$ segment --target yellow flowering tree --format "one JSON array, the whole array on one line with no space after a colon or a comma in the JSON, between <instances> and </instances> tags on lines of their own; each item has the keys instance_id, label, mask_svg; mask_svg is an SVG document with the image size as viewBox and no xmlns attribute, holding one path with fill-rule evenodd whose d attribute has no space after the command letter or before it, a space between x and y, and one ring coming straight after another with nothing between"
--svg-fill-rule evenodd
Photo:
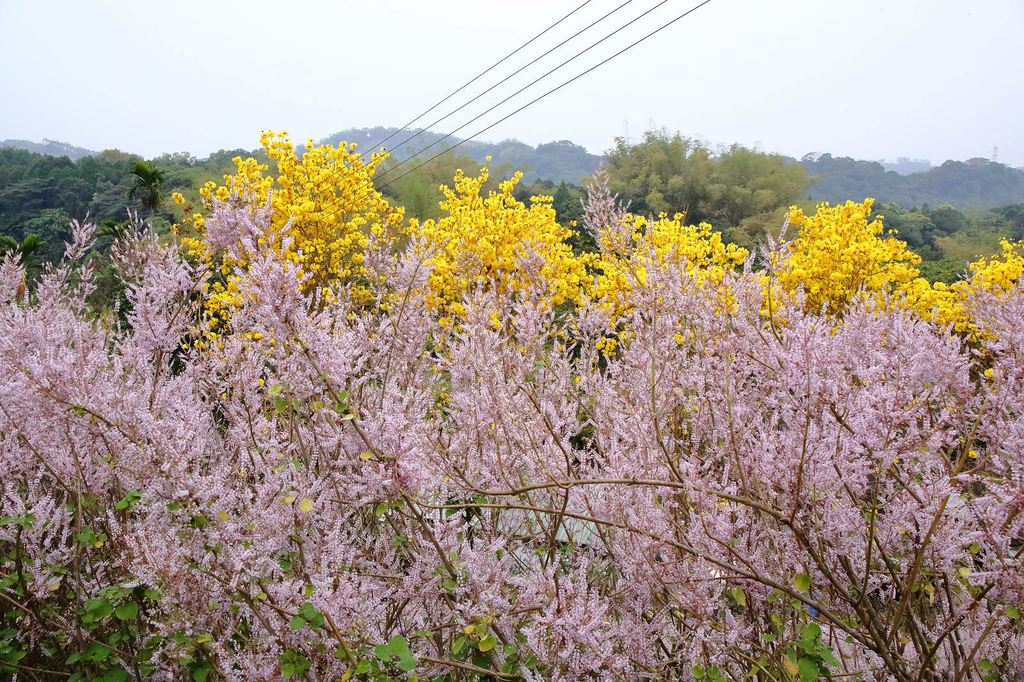
<instances>
[{"instance_id":1,"label":"yellow flowering tree","mask_svg":"<svg viewBox=\"0 0 1024 682\"><path fill-rule=\"evenodd\" d=\"M482 169L479 176L471 177L458 170L454 179L454 187L442 186L444 199L440 204L443 214L438 220L410 221L410 232L429 256L431 274L428 285L428 302L438 314L443 325L452 326L465 314L464 295L492 288L500 293L518 293L543 285L547 301L554 306L577 301L585 289L588 277L586 267L589 256L576 256L566 241L573 231L558 224L549 197L534 196L529 207L514 198L513 191L522 174L518 173L500 184L497 190L481 197L481 187L488 179L488 169ZM527 259L536 259L538 263L526 264Z\"/></svg>"},{"instance_id":2,"label":"yellow flowering tree","mask_svg":"<svg viewBox=\"0 0 1024 682\"><path fill-rule=\"evenodd\" d=\"M402 228L403 210L393 208L373 186L372 177L385 155L373 153L368 160L361 159L350 144L316 146L310 139L303 155L299 158L286 132L262 134L261 143L276 167L276 173L254 159L235 158L236 174L225 176L223 185L208 183L200 192L207 209L214 199L272 207L273 215L268 237L289 237L284 255L309 275L309 286L327 289L336 282L356 282L356 296L369 299L371 292L361 281L367 274L362 262L372 235L392 235ZM199 237L183 239L186 245L220 269L227 279L212 285L209 310L222 319L229 318L236 288L230 274L232 268L244 264L229 262L222 254L212 253L203 240L204 215L196 213L190 220ZM174 195L177 203L185 203L181 195Z\"/></svg>"},{"instance_id":3,"label":"yellow flowering tree","mask_svg":"<svg viewBox=\"0 0 1024 682\"><path fill-rule=\"evenodd\" d=\"M990 336L987 331L977 329L972 310L978 298L987 294L999 297L1019 285L1024 269L1024 242L1014 243L1004 239L1001 243L1002 254L986 258L982 258L969 264L964 278L950 285L939 282L930 285L922 280L915 280L902 288L900 302L915 311L923 318L945 324L953 324L956 331L974 336Z\"/></svg>"},{"instance_id":4,"label":"yellow flowering tree","mask_svg":"<svg viewBox=\"0 0 1024 682\"><path fill-rule=\"evenodd\" d=\"M688 274L696 276L699 280L717 284L721 282L725 272L742 265L748 256L747 250L723 241L721 233L713 230L710 224L686 225L683 214L676 214L671 218L664 214L652 222L641 216L626 214L618 223L601 228L598 238L601 254L596 266L598 271L593 288L593 298L603 301L606 308L615 318L626 311L629 295L635 286L646 286L649 267L666 268L684 268Z\"/></svg>"},{"instance_id":5,"label":"yellow flowering tree","mask_svg":"<svg viewBox=\"0 0 1024 682\"><path fill-rule=\"evenodd\" d=\"M803 287L805 308L814 312L824 308L830 314L842 313L854 295L863 292L891 292L919 278L920 256L906 249L907 245L890 234L883 236L883 224L880 217L869 221L873 200L869 198L861 203L849 201L842 205L830 206L827 202L819 205L815 215L809 217L798 207L792 207L789 216L790 224L799 229L798 236L787 247L788 253L784 263L773 263L774 278L777 287L773 287L772 296L777 297L779 289L789 295Z\"/></svg>"},{"instance_id":6,"label":"yellow flowering tree","mask_svg":"<svg viewBox=\"0 0 1024 682\"><path fill-rule=\"evenodd\" d=\"M970 312L971 300L983 292L998 296L1018 285L1024 269L1022 245L1003 241L1001 257L983 258L969 265L966 278L951 285L940 282L932 283L921 277L917 266L922 260L891 232L884 235L882 215L870 220L873 199L867 199L862 203L849 201L840 206L820 205L814 217L793 206L789 214L790 223L800 229L797 238L786 246L787 257L774 263L769 304L780 304L781 298L803 288L805 309L815 312L824 309L827 314L842 314L855 294L874 295L879 306L891 304L911 310L923 319L953 326L959 333L977 334ZM777 306L773 312L779 318Z\"/></svg>"}]
</instances>

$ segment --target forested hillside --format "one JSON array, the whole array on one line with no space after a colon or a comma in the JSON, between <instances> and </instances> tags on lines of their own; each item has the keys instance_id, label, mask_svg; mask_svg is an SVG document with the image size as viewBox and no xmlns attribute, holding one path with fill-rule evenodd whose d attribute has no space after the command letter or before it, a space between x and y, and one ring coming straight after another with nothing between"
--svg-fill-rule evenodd
<instances>
[{"instance_id":1,"label":"forested hillside","mask_svg":"<svg viewBox=\"0 0 1024 682\"><path fill-rule=\"evenodd\" d=\"M516 140L507 140L495 143L472 140L464 142L458 136L446 137L429 131L376 127L346 129L320 140L321 144L337 144L343 141L358 143L360 152L375 151L372 146L390 137L384 145L388 149L393 162L402 162L429 147L419 160L403 165L403 172L447 149L453 149L458 155L468 157L480 165L487 163L486 158L491 157L491 164L508 166L524 173L524 179L528 182L538 179L575 183L594 172L600 164L602 157L590 153L583 147L566 140L556 141L532 146ZM406 142L412 135L416 138Z\"/></svg>"},{"instance_id":2,"label":"forested hillside","mask_svg":"<svg viewBox=\"0 0 1024 682\"><path fill-rule=\"evenodd\" d=\"M54 156L66 156L73 160L79 159L88 156L95 156L98 152L64 142L45 139L40 143L24 140L9 139L0 141L0 148L19 149Z\"/></svg>"},{"instance_id":3,"label":"forested hillside","mask_svg":"<svg viewBox=\"0 0 1024 682\"><path fill-rule=\"evenodd\" d=\"M893 171L888 171L878 162L857 160L847 157L834 157L829 154L808 154L800 162L813 179L807 195L817 201L840 202L851 196L871 196L884 203L892 202L906 207L947 204L958 207L975 206L993 207L1024 202L1024 170L1013 168L981 158L964 161L949 160L930 170L903 175Z\"/></svg>"}]
</instances>

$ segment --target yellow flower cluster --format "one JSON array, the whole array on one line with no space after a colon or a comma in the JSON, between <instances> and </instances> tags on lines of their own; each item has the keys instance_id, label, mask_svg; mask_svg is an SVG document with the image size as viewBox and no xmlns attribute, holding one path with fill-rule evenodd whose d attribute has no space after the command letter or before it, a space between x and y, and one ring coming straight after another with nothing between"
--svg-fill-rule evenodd
<instances>
[{"instance_id":1,"label":"yellow flower cluster","mask_svg":"<svg viewBox=\"0 0 1024 682\"><path fill-rule=\"evenodd\" d=\"M917 266L922 260L891 233L883 237L883 217L869 221L873 201L867 198L863 203L849 202L841 206L820 205L815 216L807 216L797 207L792 208L789 215L791 224L799 227L799 235L789 246L789 254L784 263L774 263L769 304L779 303L782 296L791 295L801 286L803 290L805 308L811 311L825 310L827 314L842 314L855 294L873 296L880 307L891 304L913 311L923 319L953 325L958 332L972 334L982 333L973 326L969 309L973 298L982 291L999 296L1017 285L1024 270L1023 245L1002 241L1002 258L983 258L969 265L967 278L951 285L938 282L933 284L921 277Z\"/></svg>"},{"instance_id":2,"label":"yellow flower cluster","mask_svg":"<svg viewBox=\"0 0 1024 682\"><path fill-rule=\"evenodd\" d=\"M1024 271L1024 242L1013 243L1006 240L1001 240L1002 258L983 258L969 265L968 270L970 274L968 279L953 285L957 289L967 292L986 291L999 296L1017 286Z\"/></svg>"},{"instance_id":3,"label":"yellow flower cluster","mask_svg":"<svg viewBox=\"0 0 1024 682\"><path fill-rule=\"evenodd\" d=\"M603 301L605 308L615 317L626 311L629 295L636 286L648 286L648 268L655 267L661 269L683 267L688 274L715 285L721 282L725 272L742 265L748 256L747 249L723 242L720 232L714 232L710 224L686 225L682 213L669 218L663 213L653 223L641 216L627 214L619 224L605 227L598 237L601 254L596 266L599 272L594 282L592 294L595 299Z\"/></svg>"},{"instance_id":4,"label":"yellow flower cluster","mask_svg":"<svg viewBox=\"0 0 1024 682\"><path fill-rule=\"evenodd\" d=\"M331 145L316 146L311 139L300 159L286 133L265 132L260 143L276 166L276 177L268 173L269 167L251 158L234 160L237 170L234 176L225 176L222 187L210 182L199 192L208 209L214 199L251 203L264 208L269 200L274 210L270 235L288 236L291 241L284 255L311 276L309 286L328 290L335 282L357 282L356 294L368 300L372 295L363 279L367 274L363 264L370 234L391 235L401 229L404 210L392 207L373 186L372 179L378 165L386 156L375 153L365 162L354 150L356 146L343 143L336 148ZM237 302L237 287L229 275L227 283L214 285L208 310L224 317ZM221 255L208 253L201 240L183 239L185 244L204 257L214 259L225 276L234 268L243 264L226 262ZM190 221L200 232L205 218L198 214Z\"/></svg>"},{"instance_id":5,"label":"yellow flower cluster","mask_svg":"<svg viewBox=\"0 0 1024 682\"><path fill-rule=\"evenodd\" d=\"M555 306L577 301L585 290L588 280L586 266L590 256L577 257L565 240L573 233L556 222L551 197L533 197L529 208L513 197L513 191L523 174L517 173L485 197L481 196L481 188L488 178L487 169L482 169L478 177L468 177L460 169L455 175L453 188L441 186L444 198L440 205L445 214L439 220L410 221L410 234L418 239L432 269L428 285L427 301L439 315L441 325L452 326L465 314L464 295L492 289L500 293L520 293L540 287L548 304Z\"/></svg>"},{"instance_id":6,"label":"yellow flower cluster","mask_svg":"<svg viewBox=\"0 0 1024 682\"><path fill-rule=\"evenodd\" d=\"M1019 284L1024 270L1024 243L1014 244L1006 240L1001 241L1002 252L1001 257L982 258L968 265L966 278L951 285L936 283L929 291L919 285L913 289L908 288L905 292L907 305L916 311L925 319L934 319L943 324L953 323L957 331L975 336L992 336L991 330L979 330L973 322L972 306L979 294L990 294L999 297Z\"/></svg>"},{"instance_id":7,"label":"yellow flower cluster","mask_svg":"<svg viewBox=\"0 0 1024 682\"><path fill-rule=\"evenodd\" d=\"M597 234L600 253L576 255L566 241L574 232L558 224L551 197L533 197L528 207L512 194L522 174L501 183L496 191L481 195L489 174L485 168L474 178L457 170L452 187L442 186L441 219L410 222L408 231L432 269L425 293L442 326L453 327L465 316L464 297L489 290L504 295L537 294L548 307L576 304L585 296L600 302L612 320L620 318L639 289L656 286L656 273L680 269L713 288L747 259L748 251L725 241L709 224L687 225L682 214L650 220L630 213ZM277 172L253 159L235 158L236 174L225 176L223 185L208 183L200 192L207 210L215 200L273 208L272 221L265 238L309 277L308 286L330 296L336 283L350 284L358 304L372 301L379 294L363 263L368 247L392 249L404 235L402 208L393 208L373 186L372 178L384 155L374 154L364 162L349 144L316 146L311 141L300 159L286 133L265 132L260 141ZM971 263L966 279L954 285L931 284L918 273L921 259L891 232L885 233L881 216L872 217L872 199L835 206L822 204L812 216L793 206L788 218L799 234L774 261L763 279L766 290L766 311L779 321L799 290L806 310L841 316L855 295L873 297L878 306L895 305L973 336L988 333L973 326L971 308L979 293L999 294L1018 285L1024 270L1024 244L1003 243L1003 255ZM184 237L182 243L208 262L218 275L210 279L206 309L216 330L242 302L238 272L247 265L209 250L202 237L206 217L198 212L188 220L200 238ZM184 206L184 198L176 193L173 200ZM722 298L726 310L732 302Z\"/></svg>"},{"instance_id":8,"label":"yellow flower cluster","mask_svg":"<svg viewBox=\"0 0 1024 682\"><path fill-rule=\"evenodd\" d=\"M916 266L921 260L919 256L906 249L906 243L891 236L882 237L883 227L880 218L869 222L873 200L867 198L862 204L850 201L841 206L820 205L814 216L807 216L800 208L792 207L789 216L790 224L799 228L798 236L789 246L789 254L783 267L774 267L776 285L787 294L793 294L799 287L803 288L805 309L812 311L825 310L831 314L842 313L854 295L862 292L882 294L899 288L918 278L919 272ZM772 296L778 296L773 286Z\"/></svg>"}]
</instances>

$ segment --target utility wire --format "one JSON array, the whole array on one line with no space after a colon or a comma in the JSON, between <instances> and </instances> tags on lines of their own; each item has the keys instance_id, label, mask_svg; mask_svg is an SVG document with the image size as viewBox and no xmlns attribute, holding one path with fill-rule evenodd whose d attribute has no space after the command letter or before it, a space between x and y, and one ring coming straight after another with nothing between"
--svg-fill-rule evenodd
<instances>
[{"instance_id":1,"label":"utility wire","mask_svg":"<svg viewBox=\"0 0 1024 682\"><path fill-rule=\"evenodd\" d=\"M654 30L595 65L539 96L498 120L441 152L424 161L402 174L377 187L378 192L465 143L468 142L550 95L602 66L672 25L688 16L705 5L709 4L712 0L705 0ZM662 0L662 2L614 32L547 73L482 114L473 119L435 143L442 141L470 123L478 119L487 113L574 59L667 2L669 0ZM371 178L340 197L344 199L351 198L362 189L373 187L375 178ZM382 177L416 157L414 156L396 165L377 178Z\"/></svg>"},{"instance_id":2,"label":"utility wire","mask_svg":"<svg viewBox=\"0 0 1024 682\"><path fill-rule=\"evenodd\" d=\"M513 51L455 90L426 110L421 113L379 142L370 149L377 149L400 132L408 128L419 120L463 90L506 61L588 5L594 0L586 0L584 2L550 26ZM359 156L360 160L366 152ZM399 146L409 141L405 140ZM431 124L428 128L435 124Z\"/></svg>"},{"instance_id":3,"label":"utility wire","mask_svg":"<svg viewBox=\"0 0 1024 682\"><path fill-rule=\"evenodd\" d=\"M670 1L671 0L661 0L657 4L625 24L561 63L486 110L421 150L416 154L383 172L377 179L387 176L401 166L413 160L418 156L452 136L459 131L468 126L520 94L534 85L622 31ZM459 145L457 144L448 149L453 149Z\"/></svg>"},{"instance_id":4,"label":"utility wire","mask_svg":"<svg viewBox=\"0 0 1024 682\"><path fill-rule=\"evenodd\" d=\"M471 140L529 107L548 96L595 70L658 33L679 21L711 2L711 0L704 0L702 2L607 58L570 79L550 90L467 138L462 140L445 151L430 158L395 178L377 187L378 191L388 186L464 143Z\"/></svg>"},{"instance_id":5,"label":"utility wire","mask_svg":"<svg viewBox=\"0 0 1024 682\"><path fill-rule=\"evenodd\" d=\"M559 43L512 73L505 77L505 80L511 79L553 52L573 40L580 35L631 3L634 0L625 0L625 1L590 24ZM504 81L499 81L481 93L477 95L444 116L423 127L423 129L411 135L395 145L395 148L401 148L406 144L420 135L427 129L430 129L439 123L449 118L494 90L504 84ZM393 133L384 140L373 147L373 149L378 149L381 145L400 131ZM402 127L402 131L424 115L422 114L411 122ZM427 113L432 110L451 97L451 94L450 96L424 113ZM431 145L412 155L414 157L420 154L431 146ZM455 92L457 93L474 81L474 79ZM548 29L552 28L562 21L557 22ZM481 76L491 70L489 69L481 74ZM570 15L566 15L563 19L571 16L572 12ZM433 144L436 144L442 140L438 140ZM529 44L528 42L519 49ZM577 10L583 7L582 4ZM544 34L540 34L536 37L539 37ZM497 62L496 66L502 62ZM446 139L448 135L441 139ZM509 56L516 53L512 52ZM503 61L509 57L506 57Z\"/></svg>"}]
</instances>

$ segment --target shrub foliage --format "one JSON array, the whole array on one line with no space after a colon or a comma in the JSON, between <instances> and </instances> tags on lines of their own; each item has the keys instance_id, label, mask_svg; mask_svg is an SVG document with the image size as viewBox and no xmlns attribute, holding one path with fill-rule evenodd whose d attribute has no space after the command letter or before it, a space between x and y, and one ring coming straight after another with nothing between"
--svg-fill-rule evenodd
<instances>
[{"instance_id":1,"label":"shrub foliage","mask_svg":"<svg viewBox=\"0 0 1024 682\"><path fill-rule=\"evenodd\" d=\"M664 216L647 220L624 214L599 179L585 217L602 253L574 256L546 201L527 208L510 196L515 182L484 198L477 181L461 176L440 222L414 225L409 239L389 230L357 231L393 214L371 193L363 204L374 216L342 215L321 191L329 175L290 161L290 146L267 142L287 166L285 193L253 197L268 184L257 167L239 165L253 180L210 195L200 259L148 232L129 230L112 248L128 307L108 316L88 309L92 275L80 259L93 240L91 226L75 224L65 260L29 288L17 258L8 255L0 267L0 672L20 679L123 680L419 679L996 680L1023 675L1024 473L1019 455L1024 434L1024 300L1016 251L974 267L970 280L927 296L956 298L948 314L926 300L905 247L867 221L870 203L799 218L799 238L746 258L709 229ZM318 156L354 195L370 166L337 163L342 150ZM831 242L839 232L860 255L852 267ZM291 223L282 214L293 203L305 208ZM818 252L837 254L835 264L806 258Z\"/></svg>"}]
</instances>

